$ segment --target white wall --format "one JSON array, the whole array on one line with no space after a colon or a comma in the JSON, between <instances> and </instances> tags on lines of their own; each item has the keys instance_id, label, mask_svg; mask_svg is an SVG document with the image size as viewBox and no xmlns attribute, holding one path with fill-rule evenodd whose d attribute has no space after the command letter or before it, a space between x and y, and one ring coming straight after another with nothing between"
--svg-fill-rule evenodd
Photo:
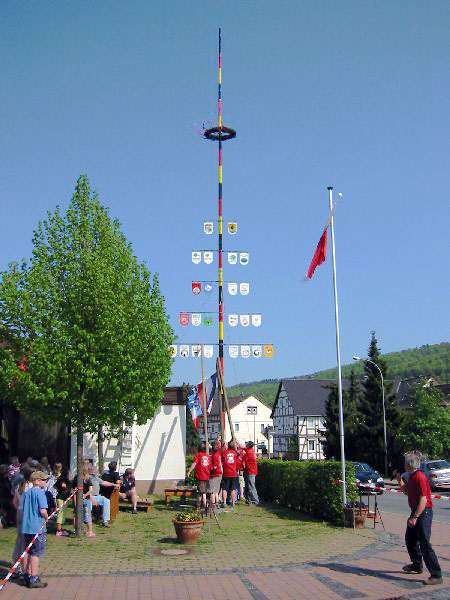
<instances>
[{"instance_id":1,"label":"white wall","mask_svg":"<svg viewBox=\"0 0 450 600\"><path fill-rule=\"evenodd\" d=\"M268 440L261 431L261 426L272 426L271 409L254 396L249 396L230 410L231 418L235 431L236 439L241 442L253 441L256 447L258 443L263 443L268 447ZM231 434L228 419L226 417L226 439L231 439ZM254 416L247 413L247 407L253 407L257 406L257 414ZM271 448L267 448L271 452Z\"/></svg>"},{"instance_id":2,"label":"white wall","mask_svg":"<svg viewBox=\"0 0 450 600\"><path fill-rule=\"evenodd\" d=\"M145 424L140 426L136 425L131 429L122 444L115 439L105 440L104 445L105 464L112 460L117 460L119 471L123 472L126 467L130 466L135 468L136 481L152 482L170 480L183 480L185 476L186 432L186 407L182 405L166 405L162 405L154 417ZM84 457L93 459L97 464L97 446L96 437L91 435L84 435ZM75 471L76 459L76 435L73 435L71 441L71 468Z\"/></svg>"}]
</instances>

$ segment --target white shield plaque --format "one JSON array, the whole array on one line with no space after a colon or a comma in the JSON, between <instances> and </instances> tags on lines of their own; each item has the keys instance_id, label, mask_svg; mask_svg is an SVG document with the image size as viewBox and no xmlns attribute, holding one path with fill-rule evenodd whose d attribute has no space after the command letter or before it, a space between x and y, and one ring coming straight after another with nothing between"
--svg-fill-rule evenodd
<instances>
[{"instance_id":1,"label":"white shield plaque","mask_svg":"<svg viewBox=\"0 0 450 600\"><path fill-rule=\"evenodd\" d=\"M179 352L180 356L184 358L190 357L189 356L190 352L189 345L180 345Z\"/></svg>"},{"instance_id":2,"label":"white shield plaque","mask_svg":"<svg viewBox=\"0 0 450 600\"><path fill-rule=\"evenodd\" d=\"M236 295L238 290L238 288L237 283L233 282L229 282L228 285L228 293L231 295Z\"/></svg>"},{"instance_id":3,"label":"white shield plaque","mask_svg":"<svg viewBox=\"0 0 450 600\"><path fill-rule=\"evenodd\" d=\"M247 314L241 314L240 317L240 325L244 327L245 327L249 326L250 320L250 316Z\"/></svg>"},{"instance_id":4,"label":"white shield plaque","mask_svg":"<svg viewBox=\"0 0 450 600\"><path fill-rule=\"evenodd\" d=\"M199 264L201 261L201 252L199 251L192 251L192 262L195 264Z\"/></svg>"},{"instance_id":5,"label":"white shield plaque","mask_svg":"<svg viewBox=\"0 0 450 600\"><path fill-rule=\"evenodd\" d=\"M207 251L203 252L203 259L205 264L211 264L213 261L213 252L211 251Z\"/></svg>"},{"instance_id":6,"label":"white shield plaque","mask_svg":"<svg viewBox=\"0 0 450 600\"><path fill-rule=\"evenodd\" d=\"M234 265L237 264L238 260L238 256L237 252L228 252L228 262L230 265Z\"/></svg>"},{"instance_id":7,"label":"white shield plaque","mask_svg":"<svg viewBox=\"0 0 450 600\"><path fill-rule=\"evenodd\" d=\"M243 295L248 295L249 293L249 283L247 282L241 282L239 285L240 294Z\"/></svg>"},{"instance_id":8,"label":"white shield plaque","mask_svg":"<svg viewBox=\"0 0 450 600\"><path fill-rule=\"evenodd\" d=\"M173 359L174 358L177 356L177 345L170 345L169 350L170 355Z\"/></svg>"},{"instance_id":9,"label":"white shield plaque","mask_svg":"<svg viewBox=\"0 0 450 600\"><path fill-rule=\"evenodd\" d=\"M262 355L262 349L261 345L252 345L252 356L255 358L260 358Z\"/></svg>"},{"instance_id":10,"label":"white shield plaque","mask_svg":"<svg viewBox=\"0 0 450 600\"><path fill-rule=\"evenodd\" d=\"M197 345L192 345L191 351L192 353L192 357L197 358L201 356L202 348L203 347L199 344L195 344Z\"/></svg>"},{"instance_id":11,"label":"white shield plaque","mask_svg":"<svg viewBox=\"0 0 450 600\"><path fill-rule=\"evenodd\" d=\"M228 324L232 327L234 327L238 325L238 315L236 314L229 314L228 317Z\"/></svg>"},{"instance_id":12,"label":"white shield plaque","mask_svg":"<svg viewBox=\"0 0 450 600\"><path fill-rule=\"evenodd\" d=\"M192 313L191 316L191 322L193 326L199 326L201 323L201 314L199 313Z\"/></svg>"},{"instance_id":13,"label":"white shield plaque","mask_svg":"<svg viewBox=\"0 0 450 600\"><path fill-rule=\"evenodd\" d=\"M251 321L253 326L257 327L261 326L262 317L261 314L252 314L251 317Z\"/></svg>"},{"instance_id":14,"label":"white shield plaque","mask_svg":"<svg viewBox=\"0 0 450 600\"><path fill-rule=\"evenodd\" d=\"M250 347L249 345L241 345L240 348L240 353L242 358L248 358L251 356L251 352Z\"/></svg>"},{"instance_id":15,"label":"white shield plaque","mask_svg":"<svg viewBox=\"0 0 450 600\"><path fill-rule=\"evenodd\" d=\"M203 356L206 358L212 358L213 356L213 345L204 345L203 348Z\"/></svg>"},{"instance_id":16,"label":"white shield plaque","mask_svg":"<svg viewBox=\"0 0 450 600\"><path fill-rule=\"evenodd\" d=\"M214 225L213 222L204 222L203 226L205 235L206 234L209 235L213 234L214 229Z\"/></svg>"},{"instance_id":17,"label":"white shield plaque","mask_svg":"<svg viewBox=\"0 0 450 600\"><path fill-rule=\"evenodd\" d=\"M236 222L228 222L228 227L227 225L228 231L229 235L233 235L237 233L237 227L238 227Z\"/></svg>"},{"instance_id":18,"label":"white shield plaque","mask_svg":"<svg viewBox=\"0 0 450 600\"><path fill-rule=\"evenodd\" d=\"M235 345L230 345L229 348L229 354L230 358L237 358L239 354L239 346Z\"/></svg>"},{"instance_id":19,"label":"white shield plaque","mask_svg":"<svg viewBox=\"0 0 450 600\"><path fill-rule=\"evenodd\" d=\"M247 252L240 252L239 256L240 264L243 265L247 265L249 262L249 253Z\"/></svg>"}]
</instances>

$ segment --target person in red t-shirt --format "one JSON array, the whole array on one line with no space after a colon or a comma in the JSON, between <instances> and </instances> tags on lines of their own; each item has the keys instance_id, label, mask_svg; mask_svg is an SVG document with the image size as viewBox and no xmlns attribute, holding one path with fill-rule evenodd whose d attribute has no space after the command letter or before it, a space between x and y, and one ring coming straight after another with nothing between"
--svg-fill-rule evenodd
<instances>
[{"instance_id":1,"label":"person in red t-shirt","mask_svg":"<svg viewBox=\"0 0 450 600\"><path fill-rule=\"evenodd\" d=\"M238 445L237 451L238 455L238 470L239 488L240 501L244 500L245 481L244 477L245 459L246 448L245 445Z\"/></svg>"},{"instance_id":2,"label":"person in red t-shirt","mask_svg":"<svg viewBox=\"0 0 450 600\"><path fill-rule=\"evenodd\" d=\"M246 503L249 504L253 503L257 505L259 504L258 494L256 488L255 481L258 471L257 461L254 449L254 444L251 440L246 443L245 466L244 474L245 482L245 493Z\"/></svg>"},{"instance_id":3,"label":"person in red t-shirt","mask_svg":"<svg viewBox=\"0 0 450 600\"><path fill-rule=\"evenodd\" d=\"M220 440L216 440L212 454L212 467L210 479L208 483L207 490L210 494L211 503L215 504L219 502L219 497L223 471L222 468L222 451L221 444Z\"/></svg>"},{"instance_id":4,"label":"person in red t-shirt","mask_svg":"<svg viewBox=\"0 0 450 600\"><path fill-rule=\"evenodd\" d=\"M430 485L427 476L420 470L421 458L417 453L405 454L405 468L409 475L406 486L408 501L411 513L408 519L405 537L406 546L412 563L403 567L403 571L407 573L423 573L422 559L430 573L430 578L423 583L427 585L433 585L443 583L440 565L430 542L432 521L433 514Z\"/></svg>"},{"instance_id":5,"label":"person in red t-shirt","mask_svg":"<svg viewBox=\"0 0 450 600\"><path fill-rule=\"evenodd\" d=\"M230 441L227 449L222 450L222 464L223 472L222 483L223 499L224 505L226 505L228 496L231 501L232 511L236 501L236 495L239 483L238 474L238 455L236 451L236 445L234 441Z\"/></svg>"},{"instance_id":6,"label":"person in red t-shirt","mask_svg":"<svg viewBox=\"0 0 450 600\"><path fill-rule=\"evenodd\" d=\"M206 453L206 445L203 441L198 447L198 451L187 473L187 478L195 468L195 477L197 478L198 482L199 491L201 495L201 503L206 507L206 499L207 487L213 465L211 455Z\"/></svg>"}]
</instances>

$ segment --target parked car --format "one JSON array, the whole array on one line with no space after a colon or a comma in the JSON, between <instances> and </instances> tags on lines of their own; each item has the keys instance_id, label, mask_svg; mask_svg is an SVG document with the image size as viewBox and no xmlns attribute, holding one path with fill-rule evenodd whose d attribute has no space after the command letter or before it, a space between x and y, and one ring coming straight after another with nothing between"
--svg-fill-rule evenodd
<instances>
[{"instance_id":1,"label":"parked car","mask_svg":"<svg viewBox=\"0 0 450 600\"><path fill-rule=\"evenodd\" d=\"M366 463L360 462L354 462L356 474L356 481L358 489L362 491L369 491L375 488L384 488L384 480L376 470ZM376 490L376 493L382 494L384 490Z\"/></svg>"},{"instance_id":2,"label":"parked car","mask_svg":"<svg viewBox=\"0 0 450 600\"><path fill-rule=\"evenodd\" d=\"M421 470L426 474L429 479L431 489L435 490L439 488L450 488L450 463L446 460L425 460L421 465Z\"/></svg>"}]
</instances>

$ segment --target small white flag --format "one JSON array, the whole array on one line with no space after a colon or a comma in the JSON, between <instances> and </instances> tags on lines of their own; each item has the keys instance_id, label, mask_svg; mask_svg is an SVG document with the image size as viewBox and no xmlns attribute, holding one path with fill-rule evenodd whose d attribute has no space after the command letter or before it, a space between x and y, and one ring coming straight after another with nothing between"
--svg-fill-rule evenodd
<instances>
[{"instance_id":1,"label":"small white flag","mask_svg":"<svg viewBox=\"0 0 450 600\"><path fill-rule=\"evenodd\" d=\"M253 326L257 327L261 326L262 318L261 314L252 314L251 317L251 321Z\"/></svg>"},{"instance_id":2,"label":"small white flag","mask_svg":"<svg viewBox=\"0 0 450 600\"><path fill-rule=\"evenodd\" d=\"M250 316L247 314L241 314L240 317L240 325L244 327L245 327L249 326L250 320Z\"/></svg>"},{"instance_id":3,"label":"small white flag","mask_svg":"<svg viewBox=\"0 0 450 600\"><path fill-rule=\"evenodd\" d=\"M203 354L205 358L212 358L213 356L213 345L204 345L203 348Z\"/></svg>"},{"instance_id":4,"label":"small white flag","mask_svg":"<svg viewBox=\"0 0 450 600\"><path fill-rule=\"evenodd\" d=\"M195 264L199 264L201 261L201 252L199 251L192 251L192 262Z\"/></svg>"},{"instance_id":5,"label":"small white flag","mask_svg":"<svg viewBox=\"0 0 450 600\"><path fill-rule=\"evenodd\" d=\"M199 326L201 323L201 314L199 313L192 313L191 316L191 322L193 326Z\"/></svg>"},{"instance_id":6,"label":"small white flag","mask_svg":"<svg viewBox=\"0 0 450 600\"><path fill-rule=\"evenodd\" d=\"M228 293L231 295L236 295L238 290L238 287L236 282L229 282L228 285Z\"/></svg>"},{"instance_id":7,"label":"small white flag","mask_svg":"<svg viewBox=\"0 0 450 600\"><path fill-rule=\"evenodd\" d=\"M252 348L252 354L254 358L260 358L262 355L262 349L261 345L253 345Z\"/></svg>"},{"instance_id":8,"label":"small white flag","mask_svg":"<svg viewBox=\"0 0 450 600\"><path fill-rule=\"evenodd\" d=\"M189 345L180 345L180 347L179 352L181 357L185 358L189 357L190 352Z\"/></svg>"},{"instance_id":9,"label":"small white flag","mask_svg":"<svg viewBox=\"0 0 450 600\"><path fill-rule=\"evenodd\" d=\"M248 358L251 356L251 352L250 347L249 345L241 345L240 348L240 353L242 358Z\"/></svg>"},{"instance_id":10,"label":"small white flag","mask_svg":"<svg viewBox=\"0 0 450 600\"><path fill-rule=\"evenodd\" d=\"M228 262L230 265L234 265L237 264L238 260L238 256L237 252L228 252Z\"/></svg>"},{"instance_id":11,"label":"small white flag","mask_svg":"<svg viewBox=\"0 0 450 600\"><path fill-rule=\"evenodd\" d=\"M170 355L173 359L174 358L177 356L177 345L170 345L169 349Z\"/></svg>"},{"instance_id":12,"label":"small white flag","mask_svg":"<svg viewBox=\"0 0 450 600\"><path fill-rule=\"evenodd\" d=\"M240 264L243 265L247 265L249 262L249 253L247 252L241 252L239 255Z\"/></svg>"},{"instance_id":13,"label":"small white flag","mask_svg":"<svg viewBox=\"0 0 450 600\"><path fill-rule=\"evenodd\" d=\"M205 264L211 264L213 261L213 252L211 251L207 251L203 252L203 259Z\"/></svg>"},{"instance_id":14,"label":"small white flag","mask_svg":"<svg viewBox=\"0 0 450 600\"><path fill-rule=\"evenodd\" d=\"M197 358L201 356L202 350L202 346L199 344L195 344L197 345L192 345L191 352L192 350L192 357Z\"/></svg>"},{"instance_id":15,"label":"small white flag","mask_svg":"<svg viewBox=\"0 0 450 600\"><path fill-rule=\"evenodd\" d=\"M235 345L230 345L229 348L229 354L230 358L237 358L239 354L239 346Z\"/></svg>"},{"instance_id":16,"label":"small white flag","mask_svg":"<svg viewBox=\"0 0 450 600\"><path fill-rule=\"evenodd\" d=\"M228 317L228 324L232 327L234 327L238 325L238 315L236 314L229 314Z\"/></svg>"},{"instance_id":17,"label":"small white flag","mask_svg":"<svg viewBox=\"0 0 450 600\"><path fill-rule=\"evenodd\" d=\"M249 293L249 283L247 282L241 282L239 286L241 296L242 295L248 295Z\"/></svg>"},{"instance_id":18,"label":"small white flag","mask_svg":"<svg viewBox=\"0 0 450 600\"><path fill-rule=\"evenodd\" d=\"M214 229L214 225L213 222L204 222L203 226L205 235L206 234L209 235L213 234Z\"/></svg>"}]
</instances>

